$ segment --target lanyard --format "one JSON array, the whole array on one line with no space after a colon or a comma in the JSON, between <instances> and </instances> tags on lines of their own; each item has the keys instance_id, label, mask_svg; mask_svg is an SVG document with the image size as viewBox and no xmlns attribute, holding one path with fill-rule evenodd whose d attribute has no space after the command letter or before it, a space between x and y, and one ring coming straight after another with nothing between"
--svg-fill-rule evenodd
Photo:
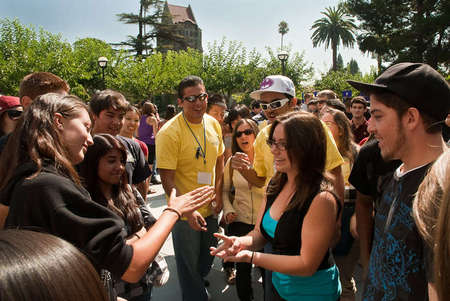
<instances>
[{"instance_id":1,"label":"lanyard","mask_svg":"<svg viewBox=\"0 0 450 301\"><path fill-rule=\"evenodd\" d=\"M202 118L202 122L204 135L204 147L203 149L200 143L192 129L190 127L184 115L184 111L182 114L184 120L192 135L195 139L199 147L197 149L196 157L198 158L199 151L203 159L205 165L206 163L206 132L204 122L204 118Z\"/></svg>"}]
</instances>

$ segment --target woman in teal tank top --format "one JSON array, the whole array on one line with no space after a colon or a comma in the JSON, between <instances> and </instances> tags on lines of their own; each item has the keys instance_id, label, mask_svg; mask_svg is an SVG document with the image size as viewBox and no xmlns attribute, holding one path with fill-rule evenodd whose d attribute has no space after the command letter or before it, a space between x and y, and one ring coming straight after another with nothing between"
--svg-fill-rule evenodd
<instances>
[{"instance_id":1,"label":"woman in teal tank top","mask_svg":"<svg viewBox=\"0 0 450 301\"><path fill-rule=\"evenodd\" d=\"M222 258L227 261L248 262L272 271L273 300L327 300L334 301L339 299L341 289L339 281L339 273L331 254L330 248L335 240L341 206L334 193L331 185L324 174L326 158L326 142L324 129L319 120L312 114L300 112L293 112L280 117L274 122L267 142L274 156L274 166L277 171L267 187L265 203L261 207L255 229L243 237L230 237L218 234L214 234L224 242L217 248L211 248L211 254ZM260 249L268 242L272 242L273 255L254 251Z\"/></svg>"}]
</instances>

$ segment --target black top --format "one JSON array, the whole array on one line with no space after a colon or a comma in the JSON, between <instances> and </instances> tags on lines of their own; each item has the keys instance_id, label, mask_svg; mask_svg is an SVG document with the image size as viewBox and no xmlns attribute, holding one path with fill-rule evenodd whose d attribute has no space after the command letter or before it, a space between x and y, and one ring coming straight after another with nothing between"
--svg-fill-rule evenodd
<instances>
[{"instance_id":1,"label":"black top","mask_svg":"<svg viewBox=\"0 0 450 301\"><path fill-rule=\"evenodd\" d=\"M110 271L117 277L121 277L130 264L133 253L133 248L125 243L126 231L124 224L121 218L103 206L92 201L86 190L58 172L54 165L47 163L39 174L31 179L27 179L36 169L35 164L30 162L19 167L6 188L0 192L0 200L10 200L9 214L6 221L6 228L18 228L50 233L68 241L74 245L86 255L97 269L106 269Z\"/></svg>"},{"instance_id":2,"label":"black top","mask_svg":"<svg viewBox=\"0 0 450 301\"><path fill-rule=\"evenodd\" d=\"M386 186L382 196L378 210L375 216L374 237L369 266L367 281L363 300L428 300L427 289L427 283L431 275L429 271L429 260L430 252L419 234L412 216L412 201L417 190L431 164L427 165L411 171L399 178L395 174Z\"/></svg>"},{"instance_id":3,"label":"black top","mask_svg":"<svg viewBox=\"0 0 450 301\"><path fill-rule=\"evenodd\" d=\"M145 157L138 143L131 139L121 136L115 136L125 147L127 151L127 161L125 167L128 174L129 180L128 178L130 184L138 184L140 183L149 177L151 173L147 162L145 161Z\"/></svg>"},{"instance_id":4,"label":"black top","mask_svg":"<svg viewBox=\"0 0 450 301\"><path fill-rule=\"evenodd\" d=\"M377 201L381 195L382 188L391 177L393 172L401 163L401 161L397 160L386 162L382 159L379 146L378 145L378 141L374 139L366 142L362 148L361 148L355 161L348 181L354 186L357 191L363 194L371 196Z\"/></svg>"},{"instance_id":5,"label":"black top","mask_svg":"<svg viewBox=\"0 0 450 301\"><path fill-rule=\"evenodd\" d=\"M6 134L8 135L4 135L0 137L0 156L3 151L3 149L4 149L9 138L10 134Z\"/></svg>"},{"instance_id":6,"label":"black top","mask_svg":"<svg viewBox=\"0 0 450 301\"><path fill-rule=\"evenodd\" d=\"M301 208L295 208L285 211L281 216L276 226L274 238L269 235L264 228L261 219L260 228L261 232L265 239L272 244L273 254L286 255L299 255L301 247L301 234L303 222L313 200L317 193L313 193L304 203ZM318 270L327 269L333 266L335 263L330 248L319 265ZM269 210L277 197L273 195L271 196L267 196L267 201L265 209L265 213ZM340 210L340 204L338 200L337 202L339 205L339 212ZM295 195L291 198L294 199ZM338 211L337 218L339 215Z\"/></svg>"}]
</instances>

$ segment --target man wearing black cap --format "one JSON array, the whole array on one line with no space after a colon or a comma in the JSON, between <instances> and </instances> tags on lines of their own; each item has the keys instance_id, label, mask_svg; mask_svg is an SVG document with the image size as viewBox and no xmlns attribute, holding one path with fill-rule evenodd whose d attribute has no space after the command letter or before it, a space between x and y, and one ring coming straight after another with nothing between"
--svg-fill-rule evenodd
<instances>
[{"instance_id":1,"label":"man wearing black cap","mask_svg":"<svg viewBox=\"0 0 450 301\"><path fill-rule=\"evenodd\" d=\"M419 235L411 214L412 199L428 168L446 148L441 135L442 125L450 109L450 88L443 77L428 65L416 63L400 63L389 68L371 84L349 81L351 85L365 94L370 96L372 117L369 122L368 130L377 138L383 159L388 160L398 159L402 162L384 189L375 217L374 236L366 285L363 294L363 300L427 300L427 283L431 282L432 272L428 269L429 253Z\"/></svg>"}]
</instances>

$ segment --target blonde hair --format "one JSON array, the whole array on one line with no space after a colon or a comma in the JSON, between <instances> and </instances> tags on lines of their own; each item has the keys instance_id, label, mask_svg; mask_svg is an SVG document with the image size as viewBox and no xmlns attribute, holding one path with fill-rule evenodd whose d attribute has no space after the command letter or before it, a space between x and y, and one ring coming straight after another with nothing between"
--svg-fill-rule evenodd
<instances>
[{"instance_id":1,"label":"blonde hair","mask_svg":"<svg viewBox=\"0 0 450 301\"><path fill-rule=\"evenodd\" d=\"M450 233L450 150L446 150L435 162L427 175L424 179L419 188L413 203L413 216L420 234L421 234L428 245L433 251L433 274L435 278L436 289L440 300L448 300L450 296L450 238L448 233Z\"/></svg>"}]
</instances>

